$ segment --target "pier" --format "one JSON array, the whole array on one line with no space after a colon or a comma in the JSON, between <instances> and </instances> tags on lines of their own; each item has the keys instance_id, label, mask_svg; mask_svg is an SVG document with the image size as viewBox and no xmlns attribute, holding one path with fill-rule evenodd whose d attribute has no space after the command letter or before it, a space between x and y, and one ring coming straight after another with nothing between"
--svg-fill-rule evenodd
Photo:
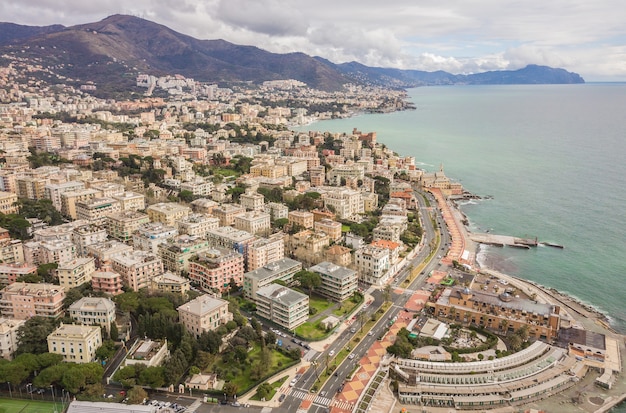
<instances>
[{"instance_id":1,"label":"pier","mask_svg":"<svg viewBox=\"0 0 626 413\"><path fill-rule=\"evenodd\" d=\"M500 235L483 233L470 233L469 236L472 241L483 244L502 247L506 246L527 249L538 246L538 242L536 238L522 238L504 235Z\"/></svg>"}]
</instances>

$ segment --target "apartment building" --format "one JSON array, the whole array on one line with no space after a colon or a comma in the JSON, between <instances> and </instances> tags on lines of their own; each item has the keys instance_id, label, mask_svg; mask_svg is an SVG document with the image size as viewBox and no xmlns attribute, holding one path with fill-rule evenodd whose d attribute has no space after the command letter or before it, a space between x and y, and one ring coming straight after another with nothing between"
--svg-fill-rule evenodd
<instances>
[{"instance_id":1,"label":"apartment building","mask_svg":"<svg viewBox=\"0 0 626 413\"><path fill-rule=\"evenodd\" d=\"M133 247L115 240L107 240L109 241L102 242L98 244L94 244L87 247L87 255L95 258L96 262L96 267L100 268L107 263L110 263L112 256L119 253L123 253L133 251Z\"/></svg>"},{"instance_id":2,"label":"apartment building","mask_svg":"<svg viewBox=\"0 0 626 413\"><path fill-rule=\"evenodd\" d=\"M70 241L58 240L56 241L45 241L39 242L35 241L31 241L24 244L24 261L37 266L42 264L55 262L61 264L72 260L77 257L76 250L76 246Z\"/></svg>"},{"instance_id":3,"label":"apartment building","mask_svg":"<svg viewBox=\"0 0 626 413\"><path fill-rule=\"evenodd\" d=\"M246 257L248 245L256 239L256 237L246 231L239 230L229 226L225 226L213 230L209 230L207 237L209 244L213 247L220 247L232 249L242 254Z\"/></svg>"},{"instance_id":4,"label":"apartment building","mask_svg":"<svg viewBox=\"0 0 626 413\"><path fill-rule=\"evenodd\" d=\"M209 180L200 177L196 177L190 181L185 182L181 183L180 188L181 191L190 191L193 195L198 196L206 197L211 195L214 189L214 184Z\"/></svg>"},{"instance_id":5,"label":"apartment building","mask_svg":"<svg viewBox=\"0 0 626 413\"><path fill-rule=\"evenodd\" d=\"M178 307L179 319L186 329L197 338L204 332L213 331L221 325L226 323L234 318L228 310L228 301L213 297L205 294L200 296L193 300Z\"/></svg>"},{"instance_id":6,"label":"apartment building","mask_svg":"<svg viewBox=\"0 0 626 413\"><path fill-rule=\"evenodd\" d=\"M342 224L336 221L328 219L322 219L314 222L314 228L315 232L322 232L326 234L331 240L337 242L342 238Z\"/></svg>"},{"instance_id":7,"label":"apartment building","mask_svg":"<svg viewBox=\"0 0 626 413\"><path fill-rule=\"evenodd\" d=\"M190 214L192 210L188 207L177 203L160 203L149 206L146 211L152 222L159 222L171 227L176 226L176 222L184 218Z\"/></svg>"},{"instance_id":8,"label":"apartment building","mask_svg":"<svg viewBox=\"0 0 626 413\"><path fill-rule=\"evenodd\" d=\"M264 209L265 199L263 195L255 191L251 190L246 190L246 192L240 196L239 201L241 206L248 211L261 211Z\"/></svg>"},{"instance_id":9,"label":"apartment building","mask_svg":"<svg viewBox=\"0 0 626 413\"><path fill-rule=\"evenodd\" d=\"M87 255L87 247L96 244L106 241L108 237L105 227L95 224L90 224L75 228L72 232L71 239L76 246L76 253L80 256Z\"/></svg>"},{"instance_id":10,"label":"apartment building","mask_svg":"<svg viewBox=\"0 0 626 413\"><path fill-rule=\"evenodd\" d=\"M294 257L299 260L309 263L315 264L319 262L323 261L323 253L330 243L330 238L324 233L315 233L309 230L303 230L289 237L288 248L289 255Z\"/></svg>"},{"instance_id":11,"label":"apartment building","mask_svg":"<svg viewBox=\"0 0 626 413\"><path fill-rule=\"evenodd\" d=\"M390 267L390 262L388 250L370 245L367 245L355 252L355 264L360 275L362 281L371 284L380 286L386 284L388 276L388 271Z\"/></svg>"},{"instance_id":12,"label":"apartment building","mask_svg":"<svg viewBox=\"0 0 626 413\"><path fill-rule=\"evenodd\" d=\"M352 263L352 258L351 249L337 244L336 244L326 249L324 253L324 259L333 263L340 266L350 266Z\"/></svg>"},{"instance_id":13,"label":"apartment building","mask_svg":"<svg viewBox=\"0 0 626 413\"><path fill-rule=\"evenodd\" d=\"M145 340L140 340L130 349L126 358L124 361L124 366L141 364L147 367L156 367L162 364L170 355L168 348L168 344L166 339L162 341L154 341L150 339L143 339Z\"/></svg>"},{"instance_id":14,"label":"apartment building","mask_svg":"<svg viewBox=\"0 0 626 413\"><path fill-rule=\"evenodd\" d=\"M37 266L30 264L22 262L23 263L0 263L0 287L4 287L17 281L17 279L23 276L31 274L37 274Z\"/></svg>"},{"instance_id":15,"label":"apartment building","mask_svg":"<svg viewBox=\"0 0 626 413\"><path fill-rule=\"evenodd\" d=\"M79 220L51 227L47 226L33 231L33 241L55 241L60 240L67 241L71 241L74 230L79 227L89 225L89 222L84 220Z\"/></svg>"},{"instance_id":16,"label":"apartment building","mask_svg":"<svg viewBox=\"0 0 626 413\"><path fill-rule=\"evenodd\" d=\"M17 196L15 193L0 191L0 213L7 215L8 214L17 214L18 212L17 200L18 200Z\"/></svg>"},{"instance_id":17,"label":"apartment building","mask_svg":"<svg viewBox=\"0 0 626 413\"><path fill-rule=\"evenodd\" d=\"M102 197L103 198L94 198L84 201L76 202L76 214L78 219L83 219L95 224L104 224L107 215L117 213L122 210L119 202L115 199Z\"/></svg>"},{"instance_id":18,"label":"apartment building","mask_svg":"<svg viewBox=\"0 0 626 413\"><path fill-rule=\"evenodd\" d=\"M57 285L42 283L32 283L16 282L0 290L0 311L3 317L18 319L27 319L34 316L40 316L54 318L60 318L63 314L63 301L65 297L65 293L63 288Z\"/></svg>"},{"instance_id":19,"label":"apartment building","mask_svg":"<svg viewBox=\"0 0 626 413\"><path fill-rule=\"evenodd\" d=\"M4 263L13 263L17 264L25 261L24 254L23 244L21 240L17 239L0 239L0 260Z\"/></svg>"},{"instance_id":20,"label":"apartment building","mask_svg":"<svg viewBox=\"0 0 626 413\"><path fill-rule=\"evenodd\" d=\"M27 320L18 320L6 318L0 318L0 357L7 360L12 360L13 354L17 348L18 344L18 338L17 334L18 330Z\"/></svg>"},{"instance_id":21,"label":"apartment building","mask_svg":"<svg viewBox=\"0 0 626 413\"><path fill-rule=\"evenodd\" d=\"M160 257L154 254L144 251L131 251L127 252L115 254L110 257L112 270L120 274L125 284L135 292L142 288L148 288L150 284L150 280L155 276L163 273L163 263Z\"/></svg>"},{"instance_id":22,"label":"apartment building","mask_svg":"<svg viewBox=\"0 0 626 413\"><path fill-rule=\"evenodd\" d=\"M177 275L170 272L166 272L152 278L150 286L151 291L179 294L185 296L190 289L190 283L189 279Z\"/></svg>"},{"instance_id":23,"label":"apartment building","mask_svg":"<svg viewBox=\"0 0 626 413\"><path fill-rule=\"evenodd\" d=\"M234 281L235 284L239 286L243 285L244 263L244 259L243 255L231 249L221 248L212 248L200 253L189 260L189 278L198 283L201 289L208 291L217 291L226 292L230 287L230 283Z\"/></svg>"},{"instance_id":24,"label":"apartment building","mask_svg":"<svg viewBox=\"0 0 626 413\"><path fill-rule=\"evenodd\" d=\"M279 203L267 203L264 208L265 212L269 213L272 221L280 219L288 219L289 210L287 206L283 204Z\"/></svg>"},{"instance_id":25,"label":"apartment building","mask_svg":"<svg viewBox=\"0 0 626 413\"><path fill-rule=\"evenodd\" d=\"M117 201L120 205L122 211L137 211L144 210L146 206L145 195L130 191L126 191L122 193L117 195L112 195L111 198Z\"/></svg>"},{"instance_id":26,"label":"apartment building","mask_svg":"<svg viewBox=\"0 0 626 413\"><path fill-rule=\"evenodd\" d=\"M309 316L309 296L277 284L269 284L257 290L256 295L257 315L273 322L283 327L288 330L292 331L301 324L305 323Z\"/></svg>"},{"instance_id":27,"label":"apartment building","mask_svg":"<svg viewBox=\"0 0 626 413\"><path fill-rule=\"evenodd\" d=\"M158 255L158 245L178 236L178 229L174 226L166 225L159 222L149 222L151 223L142 224L133 235L133 246L137 249L151 252Z\"/></svg>"},{"instance_id":28,"label":"apartment building","mask_svg":"<svg viewBox=\"0 0 626 413\"><path fill-rule=\"evenodd\" d=\"M85 189L85 184L81 181L67 181L69 182L54 183L50 183L46 185L44 189L45 193L45 198L49 199L57 210L61 212L62 206L62 199L61 195L66 192L77 191Z\"/></svg>"},{"instance_id":29,"label":"apartment building","mask_svg":"<svg viewBox=\"0 0 626 413\"><path fill-rule=\"evenodd\" d=\"M110 333L112 324L115 323L116 317L116 309L115 304L110 298L104 297L83 297L69 306L69 315L76 322L83 325L94 325L98 324L104 327L108 334Z\"/></svg>"},{"instance_id":30,"label":"apartment building","mask_svg":"<svg viewBox=\"0 0 626 413\"><path fill-rule=\"evenodd\" d=\"M147 214L131 210L125 210L118 213L108 215L105 220L106 233L112 238L122 242L127 242L132 241L133 233L139 229L139 227L150 222L150 219Z\"/></svg>"},{"instance_id":31,"label":"apartment building","mask_svg":"<svg viewBox=\"0 0 626 413\"><path fill-rule=\"evenodd\" d=\"M215 229L219 227L219 218L208 216L204 214L193 213L178 222L178 230L180 234L185 234L205 238L210 230Z\"/></svg>"},{"instance_id":32,"label":"apartment building","mask_svg":"<svg viewBox=\"0 0 626 413\"><path fill-rule=\"evenodd\" d=\"M119 184L102 180L103 181L92 181L88 182L88 187L96 190L100 191L102 197L110 198L110 197L122 195L125 191L124 185Z\"/></svg>"},{"instance_id":33,"label":"apartment building","mask_svg":"<svg viewBox=\"0 0 626 413\"><path fill-rule=\"evenodd\" d=\"M362 192L343 188L337 188L330 190L326 190L322 195L322 199L324 202L324 207L334 210L340 219L349 219L363 213L364 211L362 196Z\"/></svg>"},{"instance_id":34,"label":"apartment building","mask_svg":"<svg viewBox=\"0 0 626 413\"><path fill-rule=\"evenodd\" d=\"M201 198L193 201L191 203L192 208L195 213L207 214L211 215L214 208L215 208L220 204L210 199L205 198Z\"/></svg>"},{"instance_id":35,"label":"apartment building","mask_svg":"<svg viewBox=\"0 0 626 413\"><path fill-rule=\"evenodd\" d=\"M102 292L107 294L111 296L115 296L123 293L123 280L121 275L115 272L105 269L101 269L103 270L95 271L92 275L91 283L94 292Z\"/></svg>"},{"instance_id":36,"label":"apartment building","mask_svg":"<svg viewBox=\"0 0 626 413\"><path fill-rule=\"evenodd\" d=\"M48 352L56 354L62 354L64 362L72 362L81 364L95 361L96 357L96 351L102 344L101 328L97 326L75 325L62 324L58 328L47 337L48 347Z\"/></svg>"},{"instance_id":37,"label":"apartment building","mask_svg":"<svg viewBox=\"0 0 626 413\"><path fill-rule=\"evenodd\" d=\"M82 258L79 258L59 264L57 269L57 273L59 280L59 285L67 291L87 283L91 282L92 276L95 271L95 259L92 257L86 257Z\"/></svg>"},{"instance_id":38,"label":"apartment building","mask_svg":"<svg viewBox=\"0 0 626 413\"><path fill-rule=\"evenodd\" d=\"M288 214L289 225L290 224L293 226L298 226L304 229L312 229L314 225L314 215L307 211L290 211Z\"/></svg>"},{"instance_id":39,"label":"apartment building","mask_svg":"<svg viewBox=\"0 0 626 413\"><path fill-rule=\"evenodd\" d=\"M319 187L325 185L326 175L325 167L323 166L317 166L315 167L311 168L309 172L310 178L310 182L312 187Z\"/></svg>"},{"instance_id":40,"label":"apartment building","mask_svg":"<svg viewBox=\"0 0 626 413\"><path fill-rule=\"evenodd\" d=\"M34 200L39 200L45 198L45 187L49 181L45 178L41 177L23 176L16 178L16 194L18 198L24 198Z\"/></svg>"},{"instance_id":41,"label":"apartment building","mask_svg":"<svg viewBox=\"0 0 626 413\"><path fill-rule=\"evenodd\" d=\"M93 189L80 189L82 190L68 191L61 193L61 213L65 216L75 220L77 219L76 203L86 201L90 199L102 196L100 191Z\"/></svg>"},{"instance_id":42,"label":"apartment building","mask_svg":"<svg viewBox=\"0 0 626 413\"><path fill-rule=\"evenodd\" d=\"M250 211L234 217L234 227L241 230L257 235L265 235L269 233L271 228L270 215L261 211Z\"/></svg>"},{"instance_id":43,"label":"apartment building","mask_svg":"<svg viewBox=\"0 0 626 413\"><path fill-rule=\"evenodd\" d=\"M213 216L219 218L220 222L220 226L232 226L235 222L235 216L242 215L246 212L244 208L238 205L232 204L222 204L217 207L213 209Z\"/></svg>"},{"instance_id":44,"label":"apartment building","mask_svg":"<svg viewBox=\"0 0 626 413\"><path fill-rule=\"evenodd\" d=\"M283 233L278 233L266 238L260 238L248 244L247 252L246 267L248 271L252 271L265 265L284 258L284 254L285 248L284 244Z\"/></svg>"},{"instance_id":45,"label":"apartment building","mask_svg":"<svg viewBox=\"0 0 626 413\"><path fill-rule=\"evenodd\" d=\"M358 275L356 271L330 262L324 261L308 269L320 275L322 283L320 287L316 291L329 298L334 301L340 302L352 297L358 288Z\"/></svg>"},{"instance_id":46,"label":"apartment building","mask_svg":"<svg viewBox=\"0 0 626 413\"><path fill-rule=\"evenodd\" d=\"M163 262L164 269L179 275L189 271L189 260L201 252L208 250L210 248L208 240L197 237L186 235L180 235L158 245L158 253Z\"/></svg>"},{"instance_id":47,"label":"apartment building","mask_svg":"<svg viewBox=\"0 0 626 413\"><path fill-rule=\"evenodd\" d=\"M258 289L268 285L277 280L288 282L293 279L293 275L302 269L302 264L299 262L289 258L285 258L265 265L264 266L248 272L244 274L244 294L246 298L256 300L256 293Z\"/></svg>"}]
</instances>

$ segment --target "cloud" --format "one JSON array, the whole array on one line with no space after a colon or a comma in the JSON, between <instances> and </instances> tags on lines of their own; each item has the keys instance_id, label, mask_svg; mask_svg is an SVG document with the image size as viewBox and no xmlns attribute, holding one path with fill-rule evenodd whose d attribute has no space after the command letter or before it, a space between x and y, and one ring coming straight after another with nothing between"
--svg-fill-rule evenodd
<instances>
[{"instance_id":1,"label":"cloud","mask_svg":"<svg viewBox=\"0 0 626 413\"><path fill-rule=\"evenodd\" d=\"M623 47L626 43L626 9L619 0L590 1L586 0L539 0L511 1L475 0L470 2L459 0L394 0L393 4L372 0L202 0L103 0L96 2L81 0L1 0L0 11L3 20L21 24L37 25L60 24L71 25L97 21L116 13L130 14L151 20L188 35L203 39L221 38L239 44L255 45L270 51L283 53L298 51L323 57L335 62L358 61L367 65L430 70L445 70L457 73L465 73L506 68L514 69L532 63L563 67L581 73L587 80L596 77L626 79L626 71Z\"/></svg>"}]
</instances>

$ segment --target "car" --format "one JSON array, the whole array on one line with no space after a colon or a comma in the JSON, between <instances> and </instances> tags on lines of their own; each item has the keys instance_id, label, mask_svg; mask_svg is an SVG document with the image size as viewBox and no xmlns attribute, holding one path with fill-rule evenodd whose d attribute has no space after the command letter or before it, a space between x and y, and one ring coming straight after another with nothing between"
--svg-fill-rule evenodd
<instances>
[{"instance_id":1,"label":"car","mask_svg":"<svg viewBox=\"0 0 626 413\"><path fill-rule=\"evenodd\" d=\"M320 396L323 397L326 395L326 391L322 391L321 393L320 391Z\"/></svg>"},{"instance_id":2,"label":"car","mask_svg":"<svg viewBox=\"0 0 626 413\"><path fill-rule=\"evenodd\" d=\"M370 330L368 333L368 336L372 336L373 334L372 330L371 332Z\"/></svg>"},{"instance_id":3,"label":"car","mask_svg":"<svg viewBox=\"0 0 626 413\"><path fill-rule=\"evenodd\" d=\"M336 370L333 375L336 377L338 377L338 373Z\"/></svg>"},{"instance_id":4,"label":"car","mask_svg":"<svg viewBox=\"0 0 626 413\"><path fill-rule=\"evenodd\" d=\"M227 405L228 403L228 401L226 400L220 400L220 405Z\"/></svg>"},{"instance_id":5,"label":"car","mask_svg":"<svg viewBox=\"0 0 626 413\"><path fill-rule=\"evenodd\" d=\"M351 352L348 356L348 359L352 360L353 358L354 360L355 355L352 353Z\"/></svg>"},{"instance_id":6,"label":"car","mask_svg":"<svg viewBox=\"0 0 626 413\"><path fill-rule=\"evenodd\" d=\"M336 351L332 350L329 352L329 356L332 356L330 357L334 356L335 352Z\"/></svg>"},{"instance_id":7,"label":"car","mask_svg":"<svg viewBox=\"0 0 626 413\"><path fill-rule=\"evenodd\" d=\"M352 333L356 333L356 329L355 328L351 328L350 332Z\"/></svg>"},{"instance_id":8,"label":"car","mask_svg":"<svg viewBox=\"0 0 626 413\"><path fill-rule=\"evenodd\" d=\"M279 402L283 402L286 396L284 393L282 394L281 394L278 400Z\"/></svg>"},{"instance_id":9,"label":"car","mask_svg":"<svg viewBox=\"0 0 626 413\"><path fill-rule=\"evenodd\" d=\"M240 403L235 401L236 402L231 403L231 406L236 407L240 407L241 405Z\"/></svg>"},{"instance_id":10,"label":"car","mask_svg":"<svg viewBox=\"0 0 626 413\"><path fill-rule=\"evenodd\" d=\"M292 338L291 341L292 342L297 344L297 339L296 338Z\"/></svg>"}]
</instances>

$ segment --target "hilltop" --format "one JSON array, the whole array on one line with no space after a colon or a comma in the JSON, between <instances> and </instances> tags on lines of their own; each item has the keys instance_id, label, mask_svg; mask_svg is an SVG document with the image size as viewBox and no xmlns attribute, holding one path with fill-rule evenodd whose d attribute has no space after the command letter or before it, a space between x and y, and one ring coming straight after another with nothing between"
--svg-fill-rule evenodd
<instances>
[{"instance_id":1,"label":"hilltop","mask_svg":"<svg viewBox=\"0 0 626 413\"><path fill-rule=\"evenodd\" d=\"M200 40L177 32L163 25L133 16L113 15L98 22L66 27L59 25L41 27L21 26L10 23L0 23L0 52L4 55L25 60L47 68L59 75L77 82L114 83L121 87L133 86L135 74L146 73L155 75L178 74L201 81L227 83L238 82L258 83L267 80L294 79L304 82L310 87L325 90L339 90L346 82L397 88L447 84L530 84L553 83L584 83L583 79L577 74L561 69L532 65L516 71L496 71L467 75L456 75L441 71L435 72L369 67L356 62L336 64L325 59L300 53L276 54L251 46L237 45L224 40Z\"/></svg>"}]
</instances>

